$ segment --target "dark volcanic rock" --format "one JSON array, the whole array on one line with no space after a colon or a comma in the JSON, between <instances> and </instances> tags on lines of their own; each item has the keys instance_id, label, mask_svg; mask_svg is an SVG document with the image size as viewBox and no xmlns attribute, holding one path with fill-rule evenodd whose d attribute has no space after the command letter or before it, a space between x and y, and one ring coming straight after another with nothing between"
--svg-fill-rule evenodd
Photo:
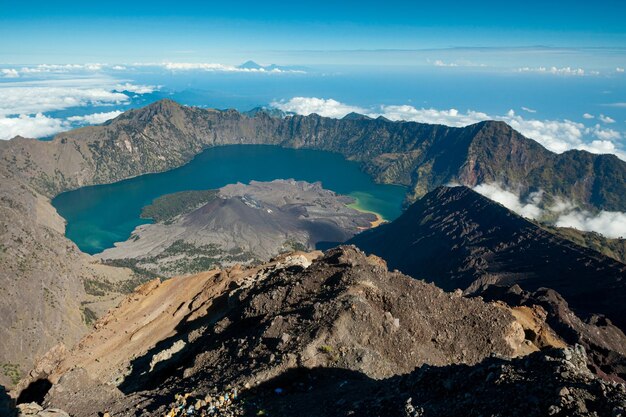
<instances>
[{"instance_id":1,"label":"dark volcanic rock","mask_svg":"<svg viewBox=\"0 0 626 417\"><path fill-rule=\"evenodd\" d=\"M72 352L56 374L48 377L55 383L48 395L46 404L64 409L76 416L89 415L106 407L116 415L134 403L154 413L164 412L176 393L190 392L203 396L215 387L258 385L295 368L336 368L378 379L411 372L420 365L476 364L492 354L508 358L537 349L525 337L523 328L507 308L445 292L434 286L388 270L379 258L366 256L354 247L341 247L330 251L310 265L289 263L288 258L271 267L263 267L241 279L236 271L218 274L199 285L202 276L171 279L161 284L152 284L131 297L97 325L97 329ZM102 387L111 387L112 380L126 396L121 399L106 393L96 400L93 395L81 396L80 392L106 392ZM221 286L221 290L210 296L212 290ZM158 333L163 335L161 340L153 340Z\"/></svg>"},{"instance_id":2,"label":"dark volcanic rock","mask_svg":"<svg viewBox=\"0 0 626 417\"><path fill-rule=\"evenodd\" d=\"M510 287L489 286L479 294L487 301L500 300L511 306L541 306L547 313L547 322L569 345L580 344L586 349L591 369L597 374L607 379L611 379L622 383L626 381L626 337L623 332L603 316L594 315L583 321L571 311L566 301L554 290L543 288L533 292L524 291L517 285Z\"/></svg>"},{"instance_id":3,"label":"dark volcanic rock","mask_svg":"<svg viewBox=\"0 0 626 417\"><path fill-rule=\"evenodd\" d=\"M624 385L616 385L594 378L586 368L584 348L579 348L535 353L527 357L510 361L492 358L473 366L455 365L440 367L424 366L408 374L383 380L372 380L360 374L339 369L295 370L260 386L244 396L248 404L246 408L250 416L263 409L268 415L282 416L293 415L320 416L406 417L449 416L511 416L528 417L553 415L558 416L617 416L626 414L626 395ZM281 396L275 394L275 387L282 387Z\"/></svg>"},{"instance_id":4,"label":"dark volcanic rock","mask_svg":"<svg viewBox=\"0 0 626 417\"><path fill-rule=\"evenodd\" d=\"M442 187L430 193L407 209L401 217L390 223L360 234L349 241L367 252L382 256L390 266L412 276L432 282L447 290L461 289L470 294L478 293L488 285L508 286L517 284L530 291L543 287L552 288L562 294L577 314L585 316L597 313L602 313L622 329L626 327L626 265L554 235L496 203L465 187Z\"/></svg>"}]
</instances>

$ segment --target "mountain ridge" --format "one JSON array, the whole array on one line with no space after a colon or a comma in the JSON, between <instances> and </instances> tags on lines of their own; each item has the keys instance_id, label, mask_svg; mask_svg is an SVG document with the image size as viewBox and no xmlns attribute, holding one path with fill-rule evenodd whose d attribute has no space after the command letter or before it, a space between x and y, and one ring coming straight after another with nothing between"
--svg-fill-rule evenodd
<instances>
[{"instance_id":1,"label":"mountain ridge","mask_svg":"<svg viewBox=\"0 0 626 417\"><path fill-rule=\"evenodd\" d=\"M275 119L262 111L251 118L234 110L203 109L181 106L167 98L139 109L130 110L104 125L86 127L59 134L46 146L51 153L73 154L66 156L78 162L84 172L81 181L59 181L58 174L68 177L62 166L46 167L39 150L30 155L32 163L41 167L28 175L38 189L50 197L60 192L86 185L111 182L148 172L158 172L182 165L206 147L227 144L270 144L296 148L301 147L339 152L349 159L358 161L376 181L407 185L411 188L406 200L411 202L440 185L456 181L471 186L481 182L496 182L519 189L523 194L539 189L555 197L569 194L573 202L589 208L623 211L626 203L626 163L611 155L597 155L582 151L554 154L532 140L522 136L504 122L486 121L462 128L406 122L391 122L378 119L332 119L314 115L307 116L293 115ZM177 139L176 144L160 139L161 148L154 141L165 133ZM115 149L131 154L112 158L111 152ZM71 140L76 148L74 152L61 146ZM584 173L587 181L579 182L579 173ZM83 141L88 141L92 144L86 150ZM30 151L23 146L17 153ZM43 147L39 144L31 145L34 149Z\"/></svg>"},{"instance_id":2,"label":"mountain ridge","mask_svg":"<svg viewBox=\"0 0 626 417\"><path fill-rule=\"evenodd\" d=\"M597 313L605 314L619 327L626 329L624 304L626 265L618 261L553 234L465 186L455 187L439 187L412 205L395 221L361 233L349 241L364 250L382 257L389 265L417 278L425 279L449 291L459 288L469 294L478 293L489 284L507 286L518 284L526 290L533 291L547 286L561 293L575 310L586 315Z\"/></svg>"}]
</instances>

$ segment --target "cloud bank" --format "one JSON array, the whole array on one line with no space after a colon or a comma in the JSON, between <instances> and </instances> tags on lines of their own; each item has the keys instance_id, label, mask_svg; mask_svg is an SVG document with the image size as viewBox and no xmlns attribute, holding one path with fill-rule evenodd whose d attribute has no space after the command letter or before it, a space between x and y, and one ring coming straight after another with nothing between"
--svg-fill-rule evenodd
<instances>
[{"instance_id":1,"label":"cloud bank","mask_svg":"<svg viewBox=\"0 0 626 417\"><path fill-rule=\"evenodd\" d=\"M81 116L73 116L63 119L50 117L39 113L32 115L23 115L0 118L0 139L5 140L10 139L16 136L21 136L29 138L38 138L51 136L78 126L86 125L101 124L120 115L121 111L95 113Z\"/></svg>"},{"instance_id":2,"label":"cloud bank","mask_svg":"<svg viewBox=\"0 0 626 417\"><path fill-rule=\"evenodd\" d=\"M162 86L148 85L140 85L132 84L127 82L123 84L118 84L114 87L116 91L126 91L137 94L148 94L159 90Z\"/></svg>"},{"instance_id":3,"label":"cloud bank","mask_svg":"<svg viewBox=\"0 0 626 417\"><path fill-rule=\"evenodd\" d=\"M595 215L586 211L571 211L573 212L561 215L556 222L555 225L559 227L569 227L585 231L592 231L600 233L611 238L626 238L626 213L618 212L602 211Z\"/></svg>"},{"instance_id":4,"label":"cloud bank","mask_svg":"<svg viewBox=\"0 0 626 417\"><path fill-rule=\"evenodd\" d=\"M102 112L84 116L73 116L66 119L61 119L48 116L47 112L71 109L76 107L95 106L110 106L128 104L131 99L124 91L136 94L145 94L158 90L160 86L142 85L137 85L129 83L119 84L117 80L106 78L83 78L69 79L61 78L33 81L14 81L0 83L0 139L9 139L18 135L37 138L49 136L71 128L78 124L99 124L120 114L120 111ZM47 65L44 69L50 69Z\"/></svg>"},{"instance_id":5,"label":"cloud bank","mask_svg":"<svg viewBox=\"0 0 626 417\"><path fill-rule=\"evenodd\" d=\"M262 66L256 67L246 67L217 63L192 63L170 62L160 64L146 64L149 65L154 65L161 66L167 70L174 71L190 71L225 72L257 73L272 73L276 74L281 73L305 73L305 71L280 68L275 66L263 67Z\"/></svg>"},{"instance_id":6,"label":"cloud bank","mask_svg":"<svg viewBox=\"0 0 626 417\"><path fill-rule=\"evenodd\" d=\"M549 150L558 153L573 149L584 150L594 153L611 153L626 161L626 152L618 145L623 138L621 132L600 125L588 126L582 123L569 120L542 120L535 118L527 118L517 114L512 109L504 115L493 115L478 111L470 110L463 112L453 108L449 109L419 108L409 105L388 105L382 106L378 109L366 109L346 104L335 100L312 97L295 97L287 101L273 102L271 105L284 111L307 115L313 113L328 117L340 118L351 112L361 113L373 117L383 116L391 120L400 120L434 124L441 124L456 127L461 127L487 120L497 120L504 121L525 136L534 139ZM603 116L605 124L613 119Z\"/></svg>"},{"instance_id":7,"label":"cloud bank","mask_svg":"<svg viewBox=\"0 0 626 417\"><path fill-rule=\"evenodd\" d=\"M39 113L32 116L26 115L21 115L17 117L10 117L0 118L0 139L9 139L19 135L25 137L36 138L50 136L65 130L69 129L69 124L61 119L51 118Z\"/></svg>"},{"instance_id":8,"label":"cloud bank","mask_svg":"<svg viewBox=\"0 0 626 417\"><path fill-rule=\"evenodd\" d=\"M0 116L41 113L56 110L62 110L70 108L91 105L97 105L120 104L128 102L129 97L122 93L106 88L81 85L81 79L75 83L69 82L63 84L41 83L36 82L12 83L0 84Z\"/></svg>"},{"instance_id":9,"label":"cloud bank","mask_svg":"<svg viewBox=\"0 0 626 417\"><path fill-rule=\"evenodd\" d=\"M558 200L548 208L540 208L543 198L543 191L531 193L523 202L517 193L508 190L496 183L488 184L484 183L472 188L477 192L486 197L501 204L510 210L528 219L540 220L547 214L557 214L557 219L552 224L559 227L569 227L588 232L597 232L609 238L626 238L626 212L599 211L595 214L578 208L570 201Z\"/></svg>"},{"instance_id":10,"label":"cloud bank","mask_svg":"<svg viewBox=\"0 0 626 417\"><path fill-rule=\"evenodd\" d=\"M368 111L359 107L347 105L333 99L328 99L304 97L295 97L290 100L285 102L274 102L270 105L274 107L287 112L291 112L302 115L309 115L314 113L324 117L341 118L350 113L353 112L364 114Z\"/></svg>"},{"instance_id":11,"label":"cloud bank","mask_svg":"<svg viewBox=\"0 0 626 417\"><path fill-rule=\"evenodd\" d=\"M17 70L13 69L1 69L0 72L1 73L3 78L18 78L19 76L19 74Z\"/></svg>"},{"instance_id":12,"label":"cloud bank","mask_svg":"<svg viewBox=\"0 0 626 417\"><path fill-rule=\"evenodd\" d=\"M599 71L585 71L584 69L580 68L565 67L559 68L554 66L550 67L522 67L517 69L516 72L525 73L536 73L556 75L569 76L599 75Z\"/></svg>"},{"instance_id":13,"label":"cloud bank","mask_svg":"<svg viewBox=\"0 0 626 417\"><path fill-rule=\"evenodd\" d=\"M72 116L67 118L67 120L74 123L85 124L100 124L112 119L118 116L124 112L121 111L113 111L109 112L104 112L96 113L80 116Z\"/></svg>"},{"instance_id":14,"label":"cloud bank","mask_svg":"<svg viewBox=\"0 0 626 417\"><path fill-rule=\"evenodd\" d=\"M525 202L520 201L518 195L510 191L503 189L499 185L494 183L490 184L484 184L476 185L473 189L480 194L488 198L501 204L507 208L524 217L532 219L539 219L544 211L536 205L541 202L542 192L534 193L530 196L529 201Z\"/></svg>"}]
</instances>

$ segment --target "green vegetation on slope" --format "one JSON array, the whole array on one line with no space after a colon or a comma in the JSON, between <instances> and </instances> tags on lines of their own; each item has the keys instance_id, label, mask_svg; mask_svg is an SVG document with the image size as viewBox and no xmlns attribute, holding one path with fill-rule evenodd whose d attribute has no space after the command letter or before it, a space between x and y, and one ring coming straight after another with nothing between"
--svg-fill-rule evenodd
<instances>
[{"instance_id":1,"label":"green vegetation on slope","mask_svg":"<svg viewBox=\"0 0 626 417\"><path fill-rule=\"evenodd\" d=\"M10 379L13 384L17 384L20 380L22 376L19 365L15 364L5 363L1 365L0 364L0 368L1 368L4 375Z\"/></svg>"},{"instance_id":2,"label":"green vegetation on slope","mask_svg":"<svg viewBox=\"0 0 626 417\"><path fill-rule=\"evenodd\" d=\"M177 216L188 213L216 198L219 192L215 190L194 190L192 191L184 191L166 195L156 198L150 205L146 206L142 209L141 218L154 220L156 222L163 222L167 223Z\"/></svg>"},{"instance_id":3,"label":"green vegetation on slope","mask_svg":"<svg viewBox=\"0 0 626 417\"><path fill-rule=\"evenodd\" d=\"M254 254L239 248L224 250L217 244L198 245L178 239L164 251L155 256L131 259L109 259L103 260L104 264L131 269L135 274L147 277L170 276L193 274L220 267L226 264L253 264L259 262Z\"/></svg>"},{"instance_id":4,"label":"green vegetation on slope","mask_svg":"<svg viewBox=\"0 0 626 417\"><path fill-rule=\"evenodd\" d=\"M585 232L571 228L567 228L547 226L542 224L541 227L563 238L571 241L579 245L596 251L606 256L610 257L623 263L626 263L626 239L611 239L594 232Z\"/></svg>"}]
</instances>

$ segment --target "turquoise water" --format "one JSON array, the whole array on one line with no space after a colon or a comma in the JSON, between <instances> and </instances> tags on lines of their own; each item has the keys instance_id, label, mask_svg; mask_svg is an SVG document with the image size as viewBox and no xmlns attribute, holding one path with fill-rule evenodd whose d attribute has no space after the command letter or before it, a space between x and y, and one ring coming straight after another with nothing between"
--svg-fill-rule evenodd
<instances>
[{"instance_id":1,"label":"turquoise water","mask_svg":"<svg viewBox=\"0 0 626 417\"><path fill-rule=\"evenodd\" d=\"M406 189L400 186L375 184L369 176L360 170L358 163L345 160L341 155L324 151L287 149L274 146L252 145L235 145L207 149L182 167L161 173L144 175L112 184L86 187L61 194L51 201L59 213L67 220L66 236L77 244L82 251L93 255L113 246L115 242L126 240L136 226L150 222L140 218L141 209L159 196L180 191L211 189L237 182L247 183L252 180L265 181L290 178L312 182L321 181L324 187L338 193L353 196L361 209L378 213L387 220L392 220L399 216Z\"/></svg>"}]
</instances>

